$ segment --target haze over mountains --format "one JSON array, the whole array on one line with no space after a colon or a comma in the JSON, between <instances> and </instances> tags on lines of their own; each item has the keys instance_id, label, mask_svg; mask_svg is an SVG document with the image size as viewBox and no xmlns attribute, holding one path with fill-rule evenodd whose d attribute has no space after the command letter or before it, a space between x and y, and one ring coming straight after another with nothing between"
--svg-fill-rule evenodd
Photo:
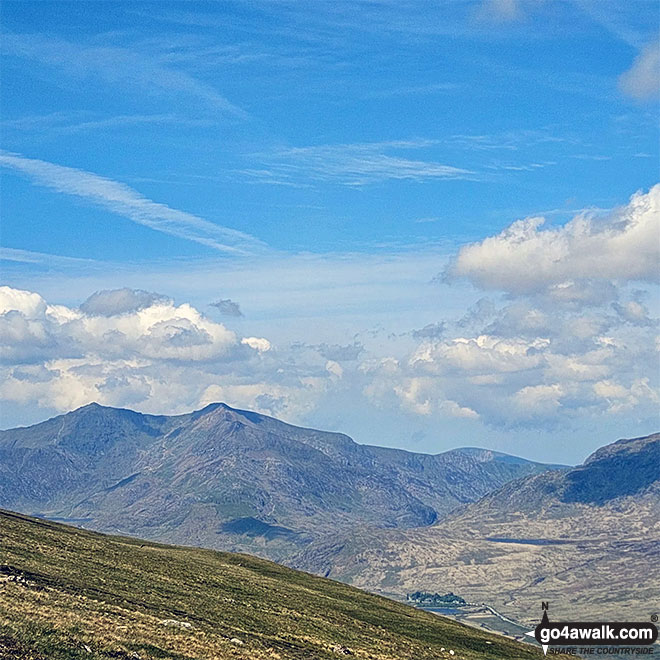
<instances>
[{"instance_id":1,"label":"haze over mountains","mask_svg":"<svg viewBox=\"0 0 660 660\"><path fill-rule=\"evenodd\" d=\"M621 440L597 450L584 464L573 469L550 471L512 481L437 524L423 529L378 531L367 540L360 534L346 535L330 543L313 544L294 561L292 565L395 597L417 590L443 593L453 591L471 602L486 602L508 616L530 623L537 621L541 601L548 601L556 619L601 620L645 620L657 609L660 545L660 433L641 438Z\"/></svg>"},{"instance_id":2,"label":"haze over mountains","mask_svg":"<svg viewBox=\"0 0 660 660\"><path fill-rule=\"evenodd\" d=\"M215 404L184 416L154 416L92 404L33 426L0 432L0 506L78 524L89 528L184 544L249 552L280 560L289 558L313 540L358 528L408 528L431 525L459 506L474 501L513 479L547 470L549 466L495 452L471 448L430 455L357 444L347 436L291 426L270 417Z\"/></svg>"}]
</instances>

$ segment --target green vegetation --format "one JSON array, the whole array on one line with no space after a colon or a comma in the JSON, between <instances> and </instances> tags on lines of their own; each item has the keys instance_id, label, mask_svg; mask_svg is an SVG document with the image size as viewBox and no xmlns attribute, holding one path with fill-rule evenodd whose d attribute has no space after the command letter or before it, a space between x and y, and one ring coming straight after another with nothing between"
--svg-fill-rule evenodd
<instances>
[{"instance_id":1,"label":"green vegetation","mask_svg":"<svg viewBox=\"0 0 660 660\"><path fill-rule=\"evenodd\" d=\"M436 660L443 657L466 660L541 658L540 651L341 584L248 556L191 548L170 546L126 538L108 536L0 510L0 658L19 660L153 660L259 660L327 660L344 656L371 660Z\"/></svg>"},{"instance_id":2,"label":"green vegetation","mask_svg":"<svg viewBox=\"0 0 660 660\"><path fill-rule=\"evenodd\" d=\"M459 607L466 605L466 601L462 598L450 592L443 595L436 593L417 591L407 595L407 600L426 607L442 607L444 606Z\"/></svg>"}]
</instances>

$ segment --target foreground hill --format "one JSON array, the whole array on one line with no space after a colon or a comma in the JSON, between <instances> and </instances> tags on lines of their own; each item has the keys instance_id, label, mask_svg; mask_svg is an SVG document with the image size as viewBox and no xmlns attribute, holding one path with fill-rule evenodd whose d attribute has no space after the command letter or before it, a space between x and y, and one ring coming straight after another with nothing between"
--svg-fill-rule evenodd
<instances>
[{"instance_id":1,"label":"foreground hill","mask_svg":"<svg viewBox=\"0 0 660 660\"><path fill-rule=\"evenodd\" d=\"M658 607L660 576L660 433L642 438L623 440L599 449L583 465L570 470L546 472L509 483L430 528L410 530L381 530L366 540L359 534L349 534L332 542L313 544L292 562L294 566L333 577L363 588L398 597L417 590L444 593L451 591L471 602L485 602L507 615L529 624L537 619L540 601L549 601L557 618L605 620L646 620Z\"/></svg>"},{"instance_id":2,"label":"foreground hill","mask_svg":"<svg viewBox=\"0 0 660 660\"><path fill-rule=\"evenodd\" d=\"M456 450L433 456L358 444L345 435L295 427L266 416L215 404L193 413L176 416L154 416L92 404L37 425L0 432L0 506L108 532L117 532L158 540L220 549L245 551L276 559L286 558L312 540L358 526L401 528L429 525L461 504L474 501L510 480L547 469L545 465L479 449Z\"/></svg>"},{"instance_id":3,"label":"foreground hill","mask_svg":"<svg viewBox=\"0 0 660 660\"><path fill-rule=\"evenodd\" d=\"M189 548L168 546L125 538L107 536L0 510L0 658L19 660L101 660L109 659L234 660L321 660L347 656L372 660L511 659L541 658L540 650L452 622L445 619L338 583L288 569L253 557Z\"/></svg>"}]
</instances>

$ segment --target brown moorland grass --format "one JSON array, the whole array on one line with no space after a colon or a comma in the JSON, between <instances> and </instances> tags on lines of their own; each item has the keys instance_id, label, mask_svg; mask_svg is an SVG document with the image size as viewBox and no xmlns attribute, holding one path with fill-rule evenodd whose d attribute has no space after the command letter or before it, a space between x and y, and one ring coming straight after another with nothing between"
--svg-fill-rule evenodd
<instances>
[{"instance_id":1,"label":"brown moorland grass","mask_svg":"<svg viewBox=\"0 0 660 660\"><path fill-rule=\"evenodd\" d=\"M483 660L542 658L541 650L493 635L336 582L293 570L250 556L166 545L121 537L109 536L0 510L0 658L27 660L142 660L153 659L186 660L328 660L343 657L377 660Z\"/></svg>"}]
</instances>

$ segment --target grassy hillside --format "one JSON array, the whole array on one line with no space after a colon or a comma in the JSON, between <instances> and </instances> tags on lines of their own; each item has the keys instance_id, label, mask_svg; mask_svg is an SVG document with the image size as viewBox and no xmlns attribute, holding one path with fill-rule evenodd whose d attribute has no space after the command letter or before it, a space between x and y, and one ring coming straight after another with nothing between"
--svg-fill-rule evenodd
<instances>
[{"instance_id":1,"label":"grassy hillside","mask_svg":"<svg viewBox=\"0 0 660 660\"><path fill-rule=\"evenodd\" d=\"M107 536L0 510L0 657L25 660L178 659L325 659L345 657L397 660L533 658L543 657L535 648L481 632L395 602L365 593L340 583L296 571L249 556L182 547L174 547L127 538Z\"/></svg>"}]
</instances>

